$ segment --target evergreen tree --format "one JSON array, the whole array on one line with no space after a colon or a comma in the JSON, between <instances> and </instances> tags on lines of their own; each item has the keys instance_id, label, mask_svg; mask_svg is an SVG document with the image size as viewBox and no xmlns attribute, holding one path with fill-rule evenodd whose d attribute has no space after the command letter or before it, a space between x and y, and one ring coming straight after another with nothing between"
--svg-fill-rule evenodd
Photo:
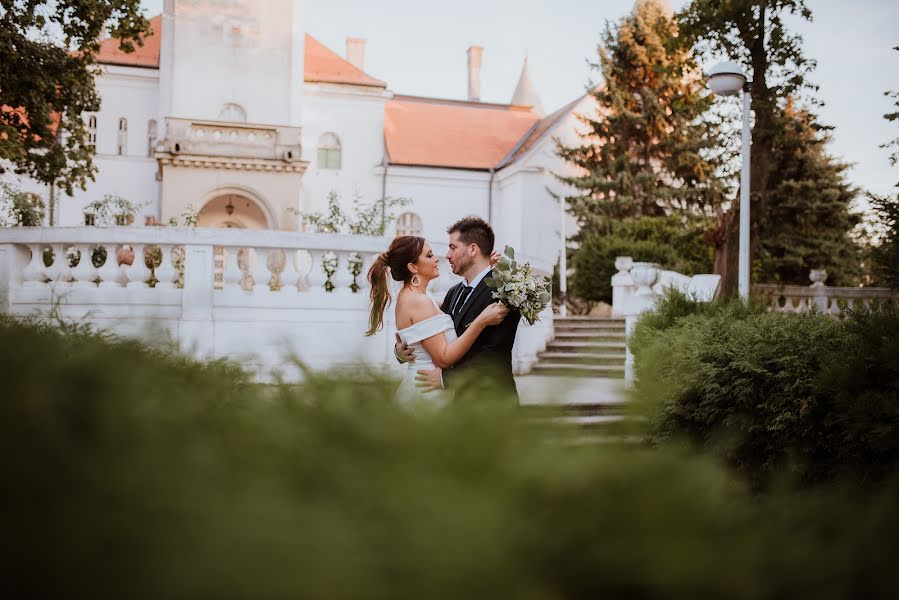
<instances>
[{"instance_id":1,"label":"evergreen tree","mask_svg":"<svg viewBox=\"0 0 899 600\"><path fill-rule=\"evenodd\" d=\"M615 26L607 25L598 51L600 60L592 66L601 72L603 82L589 90L598 107L597 117L582 117L588 128L583 146L557 148L560 156L581 169L581 175L560 178L581 192L568 199L571 212L585 229L607 231L609 220L640 216L660 216L678 209L711 214L724 195L716 175L722 146L716 125L704 117L710 105L704 82L692 56L689 43L678 32L678 25L655 0L638 1L633 13L625 17Z\"/></svg>"},{"instance_id":2,"label":"evergreen tree","mask_svg":"<svg viewBox=\"0 0 899 600\"><path fill-rule=\"evenodd\" d=\"M870 203L877 221L880 227L878 244L870 248L870 254L873 274L878 285L884 285L899 290L899 194L887 195L869 194ZM893 123L899 122L899 91L884 92L886 96L892 98L894 102L892 111L884 115L885 120ZM899 136L880 146L891 151L889 159L894 167L899 160ZM899 45L893 49L899 51Z\"/></svg>"},{"instance_id":3,"label":"evergreen tree","mask_svg":"<svg viewBox=\"0 0 899 600\"><path fill-rule=\"evenodd\" d=\"M849 235L861 218L849 209L858 192L845 181L847 165L827 154L825 147L830 138L827 128L820 126L808 110L798 109L791 101L777 117L776 128L779 133L773 139L772 163L778 166L771 174L769 181L769 198L759 231L757 261L759 281L801 285L809 285L809 270L819 268L827 269L829 285L856 285L859 274L860 249Z\"/></svg>"}]
</instances>

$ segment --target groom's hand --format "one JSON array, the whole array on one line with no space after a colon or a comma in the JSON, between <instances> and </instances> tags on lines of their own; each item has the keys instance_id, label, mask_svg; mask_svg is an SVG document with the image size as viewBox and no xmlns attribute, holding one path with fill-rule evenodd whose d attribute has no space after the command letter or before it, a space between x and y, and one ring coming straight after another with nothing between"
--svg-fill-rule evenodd
<instances>
[{"instance_id":1,"label":"groom's hand","mask_svg":"<svg viewBox=\"0 0 899 600\"><path fill-rule=\"evenodd\" d=\"M432 370L418 370L416 376L416 385L417 387L426 391L431 391L443 389L442 375L442 371L439 367Z\"/></svg>"},{"instance_id":2,"label":"groom's hand","mask_svg":"<svg viewBox=\"0 0 899 600\"><path fill-rule=\"evenodd\" d=\"M396 339L395 350L395 356L398 361L402 363L413 363L415 359L414 350L405 344L397 333L395 335Z\"/></svg>"}]
</instances>

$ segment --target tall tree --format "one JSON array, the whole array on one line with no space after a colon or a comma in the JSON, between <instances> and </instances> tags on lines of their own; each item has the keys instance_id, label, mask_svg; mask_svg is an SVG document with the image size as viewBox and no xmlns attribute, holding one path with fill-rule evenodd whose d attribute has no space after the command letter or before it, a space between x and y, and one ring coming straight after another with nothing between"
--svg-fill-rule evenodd
<instances>
[{"instance_id":1,"label":"tall tree","mask_svg":"<svg viewBox=\"0 0 899 600\"><path fill-rule=\"evenodd\" d=\"M885 119L890 122L894 122L899 121L899 91L894 90L884 92L885 95L893 100L893 106L891 111L884 115ZM898 136L881 145L881 148L889 149L891 153L889 157L891 164L895 166L899 159L899 136ZM895 46L892 50L899 51L899 46Z\"/></svg>"},{"instance_id":2,"label":"tall tree","mask_svg":"<svg viewBox=\"0 0 899 600\"><path fill-rule=\"evenodd\" d=\"M581 169L581 175L560 178L580 192L568 200L571 211L586 229L606 229L610 219L643 216L660 216L678 209L711 214L724 196L717 174L722 146L717 126L705 117L710 103L701 74L693 58L689 41L679 35L677 23L656 0L641 0L636 3L634 11L615 25L607 24L598 48L599 60L591 66L603 75L600 85L592 85L589 92L596 101L598 112L595 117L582 116L587 128L584 145L558 148L559 155Z\"/></svg>"},{"instance_id":3,"label":"tall tree","mask_svg":"<svg viewBox=\"0 0 899 600\"><path fill-rule=\"evenodd\" d=\"M149 23L142 14L139 0L0 0L0 173L11 167L16 173L26 175L46 184L55 184L71 196L74 186L84 188L95 172L92 147L87 143L83 113L99 110L100 103L94 79L98 72L96 58L104 30L119 40L122 51L131 52L149 30Z\"/></svg>"},{"instance_id":4,"label":"tall tree","mask_svg":"<svg viewBox=\"0 0 899 600\"><path fill-rule=\"evenodd\" d=\"M858 193L845 179L846 165L825 152L830 130L818 124L813 114L790 103L775 115L776 134L772 146L772 164L777 165L769 177L769 199L763 235L758 240L757 264L760 281L808 286L810 269L825 268L828 273L828 285L856 285L860 271L860 248L849 235L861 219L851 211L851 206Z\"/></svg>"},{"instance_id":5,"label":"tall tree","mask_svg":"<svg viewBox=\"0 0 899 600\"><path fill-rule=\"evenodd\" d=\"M784 17L792 14L811 21L812 15L804 0L692 0L679 16L685 39L691 40L698 55L707 59L723 54L742 63L752 82L751 97L755 120L752 130L752 157L750 177L752 232L749 256L754 256L760 235L766 235L762 228L771 194L771 176L775 163L773 159L779 112L790 97L795 97L805 89L814 88L806 79L815 62L804 56L801 46L803 38L785 28ZM723 214L719 224L716 271L722 275L722 288L726 294L733 294L737 287L739 202L735 202L733 209Z\"/></svg>"},{"instance_id":6,"label":"tall tree","mask_svg":"<svg viewBox=\"0 0 899 600\"><path fill-rule=\"evenodd\" d=\"M899 193L891 195L869 194L870 203L879 227L878 244L870 248L870 253L872 261L872 270L878 284L888 286L894 289L899 289ZM885 114L883 118L892 123L899 123L899 91L888 91L884 94L893 99L894 103L891 111ZM880 146L891 151L889 158L892 165L896 165L899 160L899 136ZM899 45L893 49L899 51Z\"/></svg>"}]
</instances>

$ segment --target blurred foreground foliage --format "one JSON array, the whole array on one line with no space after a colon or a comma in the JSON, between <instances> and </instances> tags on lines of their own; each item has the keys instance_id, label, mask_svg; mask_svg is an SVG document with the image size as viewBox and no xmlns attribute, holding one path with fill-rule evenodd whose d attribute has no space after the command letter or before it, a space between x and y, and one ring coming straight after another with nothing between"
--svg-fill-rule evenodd
<instances>
[{"instance_id":1,"label":"blurred foreground foliage","mask_svg":"<svg viewBox=\"0 0 899 600\"><path fill-rule=\"evenodd\" d=\"M651 420L650 439L657 442L673 439L687 441L738 469L756 490L765 490L777 477L787 475L806 486L835 481L856 485L882 482L896 476L899 469L899 307L890 304L850 311L840 320L814 312L797 316L766 312L763 304L733 301L695 302L674 291L660 301L656 311L641 317L632 339L638 395Z\"/></svg>"},{"instance_id":2,"label":"blurred foreground foliage","mask_svg":"<svg viewBox=\"0 0 899 600\"><path fill-rule=\"evenodd\" d=\"M5 594L12 598L454 598L566 598L627 597L830 598L891 596L899 584L895 563L899 542L898 486L888 481L876 490L825 488L801 491L785 480L761 497L750 495L743 481L710 459L681 449L562 444L500 409L458 405L442 411L400 409L392 404L393 383L371 372L308 377L302 385L257 386L239 368L224 362L202 364L165 352L83 331L0 320L0 373L4 392L0 407L0 517Z\"/></svg>"}]
</instances>

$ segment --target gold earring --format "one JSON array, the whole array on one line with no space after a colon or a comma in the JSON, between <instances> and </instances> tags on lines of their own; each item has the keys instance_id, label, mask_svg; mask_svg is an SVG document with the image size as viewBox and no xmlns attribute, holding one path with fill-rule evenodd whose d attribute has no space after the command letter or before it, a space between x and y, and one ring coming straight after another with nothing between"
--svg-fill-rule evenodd
<instances>
[{"instance_id":1,"label":"gold earring","mask_svg":"<svg viewBox=\"0 0 899 600\"><path fill-rule=\"evenodd\" d=\"M413 274L413 275L410 282L414 287L419 287L421 283L420 276L419 278L418 274Z\"/></svg>"}]
</instances>

